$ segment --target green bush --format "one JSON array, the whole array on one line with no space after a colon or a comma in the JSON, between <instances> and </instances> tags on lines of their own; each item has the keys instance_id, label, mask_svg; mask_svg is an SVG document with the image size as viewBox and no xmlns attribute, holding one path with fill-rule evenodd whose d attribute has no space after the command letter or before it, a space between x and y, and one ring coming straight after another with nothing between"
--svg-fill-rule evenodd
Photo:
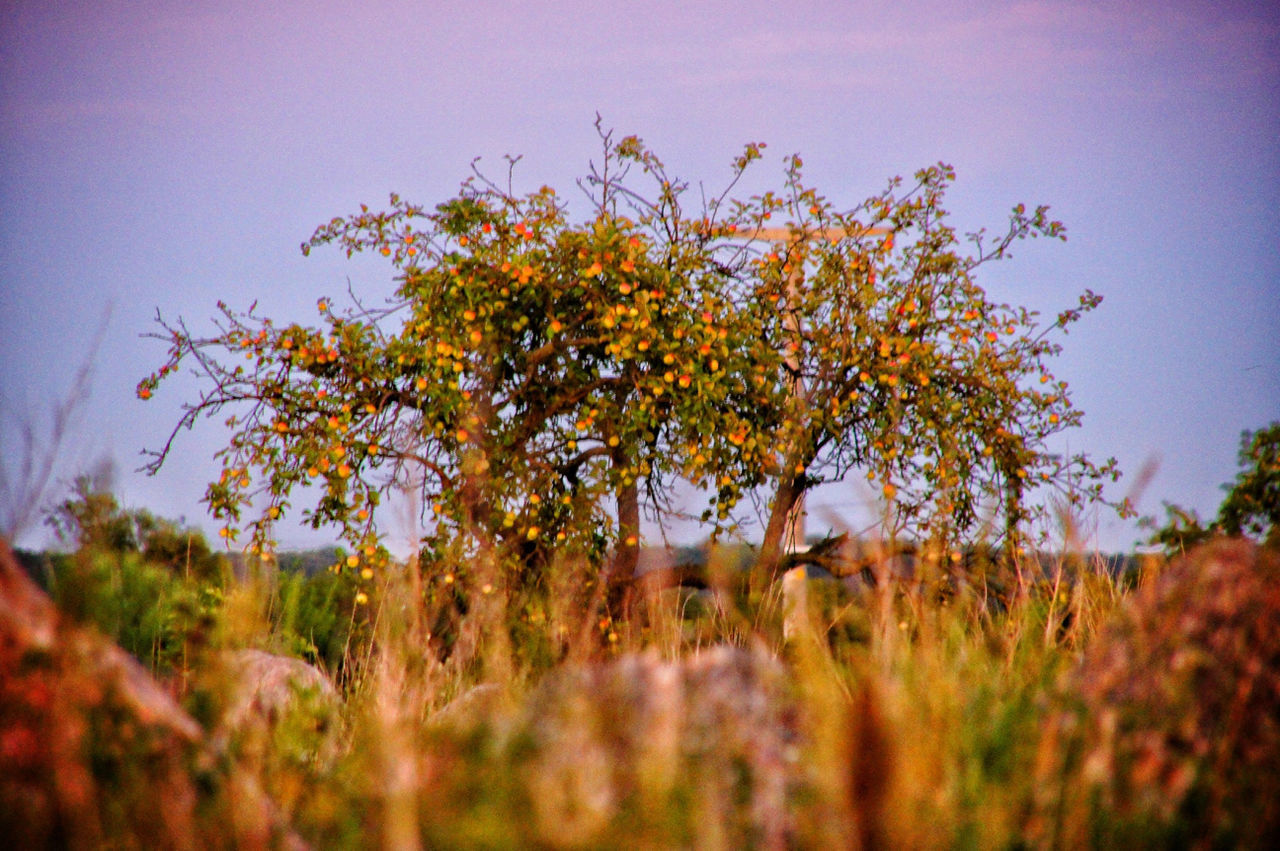
<instances>
[{"instance_id":1,"label":"green bush","mask_svg":"<svg viewBox=\"0 0 1280 851\"><path fill-rule=\"evenodd\" d=\"M86 549L72 555L52 558L51 594L60 611L80 622L92 625L157 673L168 674L183 668L193 644L205 644L224 591L220 585L187 579L135 552L116 552Z\"/></svg>"},{"instance_id":2,"label":"green bush","mask_svg":"<svg viewBox=\"0 0 1280 851\"><path fill-rule=\"evenodd\" d=\"M335 573L327 570L309 575L303 572L277 571L269 589L269 621L275 649L316 664L341 683L350 681L356 674L358 660L367 653L372 633L367 609L355 601L360 590L358 579L349 572Z\"/></svg>"}]
</instances>

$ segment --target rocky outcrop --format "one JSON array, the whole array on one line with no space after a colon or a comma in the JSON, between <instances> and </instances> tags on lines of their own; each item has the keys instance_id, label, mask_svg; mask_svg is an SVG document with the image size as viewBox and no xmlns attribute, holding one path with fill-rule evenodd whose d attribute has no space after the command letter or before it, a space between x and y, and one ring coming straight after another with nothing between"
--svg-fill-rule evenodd
<instances>
[{"instance_id":1,"label":"rocky outcrop","mask_svg":"<svg viewBox=\"0 0 1280 851\"><path fill-rule=\"evenodd\" d=\"M203 730L133 658L95 631L66 620L20 568L6 544L0 541L0 833L10 847L135 847L158 848L237 847L304 847L251 775L239 771L208 743Z\"/></svg>"},{"instance_id":2,"label":"rocky outcrop","mask_svg":"<svg viewBox=\"0 0 1280 851\"><path fill-rule=\"evenodd\" d=\"M217 732L221 739L254 730L269 733L292 713L305 713L314 725L328 727L318 733L331 733L336 727L335 719L340 703L339 695L330 681L319 669L301 660L254 649L228 651L220 660L231 686ZM321 735L318 740L321 750L332 751L337 747L332 735Z\"/></svg>"}]
</instances>

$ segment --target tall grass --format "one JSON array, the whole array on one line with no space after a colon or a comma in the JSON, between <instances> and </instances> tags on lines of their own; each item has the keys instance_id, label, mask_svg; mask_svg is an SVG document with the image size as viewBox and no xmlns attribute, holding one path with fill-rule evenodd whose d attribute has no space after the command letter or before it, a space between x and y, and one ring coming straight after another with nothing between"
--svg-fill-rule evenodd
<instances>
[{"instance_id":1,"label":"tall grass","mask_svg":"<svg viewBox=\"0 0 1280 851\"><path fill-rule=\"evenodd\" d=\"M559 562L532 588L505 584L497 564L472 563L463 570L412 562L387 571L367 606L339 600L336 576L310 589L277 574L229 586L199 670L177 694L209 730L216 727L234 674L213 661L224 648L255 646L316 661L341 688L336 706L301 698L250 730L231 731L222 747L227 769L260 785L299 836L318 847L448 848L1037 847L1260 844L1276 836L1278 813L1261 796L1278 751L1280 580L1274 554L1239 545L1173 566L1153 561L1139 574L1118 576L1106 560L1073 554L978 567L921 558L906 577L882 556L861 585L790 577L756 600L730 570L712 570L711 589L658 589L636 599L627 616L605 613L585 565ZM1212 704L1201 692L1213 671L1221 700ZM88 618L97 598L81 594L79 615ZM160 676L173 678L181 668L153 665ZM1161 715L1161 700L1179 717Z\"/></svg>"}]
</instances>

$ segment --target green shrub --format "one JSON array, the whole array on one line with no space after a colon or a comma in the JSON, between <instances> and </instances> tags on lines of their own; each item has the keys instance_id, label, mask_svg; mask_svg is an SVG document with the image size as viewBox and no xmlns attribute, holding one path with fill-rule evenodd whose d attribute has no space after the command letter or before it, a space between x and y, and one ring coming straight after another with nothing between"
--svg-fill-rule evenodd
<instances>
[{"instance_id":1,"label":"green shrub","mask_svg":"<svg viewBox=\"0 0 1280 851\"><path fill-rule=\"evenodd\" d=\"M327 570L310 575L300 572L278 571L269 587L269 621L275 649L316 664L331 674L341 683L350 681L356 673L358 661L367 654L372 637L368 609L355 601L360 589L358 579L350 572L336 573Z\"/></svg>"},{"instance_id":2,"label":"green shrub","mask_svg":"<svg viewBox=\"0 0 1280 851\"><path fill-rule=\"evenodd\" d=\"M87 549L73 555L53 558L50 591L55 602L64 613L82 623L91 624L158 674L168 674L183 668L191 644L205 644L222 596L222 586L186 579L132 551L122 553Z\"/></svg>"}]
</instances>

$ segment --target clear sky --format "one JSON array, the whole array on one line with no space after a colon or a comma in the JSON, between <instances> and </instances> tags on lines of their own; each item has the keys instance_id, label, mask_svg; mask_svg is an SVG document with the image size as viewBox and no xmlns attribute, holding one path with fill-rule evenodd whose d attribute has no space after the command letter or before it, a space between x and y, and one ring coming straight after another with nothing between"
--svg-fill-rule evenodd
<instances>
[{"instance_id":1,"label":"clear sky","mask_svg":"<svg viewBox=\"0 0 1280 851\"><path fill-rule=\"evenodd\" d=\"M168 381L148 404L134 398L135 382L162 363L164 345L144 338L157 309L207 330L218 298L283 319L314 321L318 296L390 291L390 269L375 263L350 263L328 251L302 258L297 246L322 222L398 192L424 204L448 198L477 156L499 173L504 153L525 155L516 176L528 190L547 183L569 197L598 147L592 121L643 137L678 175L718 189L745 141L769 143L760 178L780 179L782 154L802 153L809 180L848 207L882 188L886 179L943 160L959 170L948 204L961 227L1000 226L1013 203L1047 203L1068 228L1067 244L1030 243L985 282L999 298L1054 314L1087 287L1106 296L1102 307L1073 330L1057 367L1087 415L1070 448L1118 458L1129 474L1113 494L1122 497L1148 463L1159 464L1137 496L1145 513L1169 499L1211 514L1234 471L1239 432L1280 418L1280 5L1272 2L975 2L521 2L218 2L214 0L2 0L0 14L0 406L4 464L15 467L23 450L13 427L24 420L41 429L91 352L93 379L57 471L63 480L108 458L125 503L210 526L199 503L223 431L212 421L181 437L167 468L154 479L135 473L141 448L160 446L195 383ZM1094 537L1105 548L1126 548L1139 536L1131 525L1102 519ZM853 487L826 491L819 501L838 512L862 497ZM328 540L285 527L284 546Z\"/></svg>"}]
</instances>

